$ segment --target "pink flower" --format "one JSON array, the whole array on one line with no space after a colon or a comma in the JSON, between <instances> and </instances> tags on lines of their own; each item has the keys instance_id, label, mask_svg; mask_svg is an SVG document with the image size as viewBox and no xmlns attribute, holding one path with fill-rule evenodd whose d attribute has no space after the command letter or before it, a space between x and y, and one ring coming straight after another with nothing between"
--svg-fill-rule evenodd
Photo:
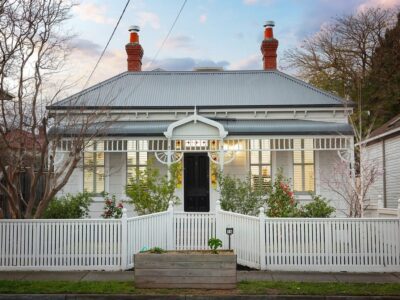
<instances>
[{"instance_id":1,"label":"pink flower","mask_svg":"<svg viewBox=\"0 0 400 300\"><path fill-rule=\"evenodd\" d=\"M116 206L119 208L123 208L123 204L121 203L120 203Z\"/></svg>"}]
</instances>

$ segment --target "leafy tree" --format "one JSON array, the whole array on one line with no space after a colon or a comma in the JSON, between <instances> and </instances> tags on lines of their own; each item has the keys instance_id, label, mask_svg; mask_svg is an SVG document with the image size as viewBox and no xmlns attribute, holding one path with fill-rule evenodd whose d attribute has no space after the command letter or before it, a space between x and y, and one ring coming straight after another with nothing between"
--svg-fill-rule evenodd
<instances>
[{"instance_id":1,"label":"leafy tree","mask_svg":"<svg viewBox=\"0 0 400 300\"><path fill-rule=\"evenodd\" d=\"M397 23L395 27L387 31L376 50L372 58L372 63L371 70L366 79L365 86L365 108L373 112L373 119L375 119L374 128L378 127L382 125L386 122L400 113L400 12L397 17Z\"/></svg>"},{"instance_id":2,"label":"leafy tree","mask_svg":"<svg viewBox=\"0 0 400 300\"><path fill-rule=\"evenodd\" d=\"M126 187L126 195L131 198L131 202L134 206L136 212L140 215L149 214L164 211L168 208L169 201L173 201L175 205L179 203L179 198L175 195L175 191L177 183L177 178L175 169L178 168L178 164L173 164L170 168L171 177L169 181L166 175L162 176L157 168L153 167L151 162L149 162L148 167L143 170L137 170L136 177L130 179L129 183Z\"/></svg>"},{"instance_id":3,"label":"leafy tree","mask_svg":"<svg viewBox=\"0 0 400 300\"><path fill-rule=\"evenodd\" d=\"M262 186L262 184L251 184L251 180L249 175L245 180L241 180L232 176L219 173L218 176L218 184L220 196L221 207L223 210L235 212L248 215L257 215L260 207L265 205L266 191Z\"/></svg>"},{"instance_id":4,"label":"leafy tree","mask_svg":"<svg viewBox=\"0 0 400 300\"><path fill-rule=\"evenodd\" d=\"M364 93L364 83L372 69L376 50L385 34L386 30L393 27L395 23L395 11L393 10L375 7L334 18L331 22L321 27L320 31L304 40L300 46L289 50L285 52L285 60L288 66L296 71L300 77L316 86L345 98L349 98L360 103L352 117L353 123L358 123L361 117L364 122L367 117L364 113L359 115L359 111L365 111L361 104L365 98ZM367 126L362 126L358 139L368 134L368 130L364 130Z\"/></svg>"},{"instance_id":5,"label":"leafy tree","mask_svg":"<svg viewBox=\"0 0 400 300\"><path fill-rule=\"evenodd\" d=\"M89 207L93 200L90 193L85 192L74 195L68 194L64 196L57 198L53 198L50 202L44 213L43 218L48 219L79 219L88 217Z\"/></svg>"}]
</instances>

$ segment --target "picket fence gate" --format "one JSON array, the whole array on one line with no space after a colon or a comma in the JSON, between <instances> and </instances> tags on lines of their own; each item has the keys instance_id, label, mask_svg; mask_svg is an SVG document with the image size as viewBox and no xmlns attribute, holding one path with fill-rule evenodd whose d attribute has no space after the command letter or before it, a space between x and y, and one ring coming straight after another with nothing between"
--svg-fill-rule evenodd
<instances>
[{"instance_id":1,"label":"picket fence gate","mask_svg":"<svg viewBox=\"0 0 400 300\"><path fill-rule=\"evenodd\" d=\"M223 248L228 248L229 240L225 230L229 227L235 231L231 237L231 247L237 255L239 264L262 270L309 271L320 271L387 272L400 271L400 218L385 219L381 218L333 218L327 219L309 218L266 218L262 207L258 217L223 211L218 202L214 213L195 213L175 212L171 202L167 211L128 219L125 212L121 219L50 220L0 220L0 270L124 270L134 267L133 255L141 250L157 247L173 250L199 250L208 249L208 238L217 237L223 241Z\"/></svg>"}]
</instances>

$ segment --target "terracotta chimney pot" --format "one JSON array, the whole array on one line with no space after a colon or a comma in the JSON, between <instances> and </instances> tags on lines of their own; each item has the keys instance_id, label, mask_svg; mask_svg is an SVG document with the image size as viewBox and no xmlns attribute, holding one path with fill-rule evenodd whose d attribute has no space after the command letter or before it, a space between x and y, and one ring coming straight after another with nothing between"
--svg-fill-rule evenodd
<instances>
[{"instance_id":1,"label":"terracotta chimney pot","mask_svg":"<svg viewBox=\"0 0 400 300\"><path fill-rule=\"evenodd\" d=\"M130 34L130 40L128 44L127 43L125 47L127 55L127 63L128 71L137 72L141 71L143 54L143 49L139 42L139 37L138 33L140 30L139 26L130 26L129 30Z\"/></svg>"}]
</instances>

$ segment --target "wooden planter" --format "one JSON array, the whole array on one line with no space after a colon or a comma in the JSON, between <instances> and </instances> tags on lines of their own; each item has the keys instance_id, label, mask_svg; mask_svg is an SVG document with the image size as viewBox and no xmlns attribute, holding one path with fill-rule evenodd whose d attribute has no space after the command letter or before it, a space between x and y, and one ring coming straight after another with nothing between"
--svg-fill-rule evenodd
<instances>
[{"instance_id":1,"label":"wooden planter","mask_svg":"<svg viewBox=\"0 0 400 300\"><path fill-rule=\"evenodd\" d=\"M231 251L218 251L218 254L213 254L209 251L169 251L163 254L141 253L134 255L135 273L135 285L139 288L193 288L216 289L232 289L236 287L236 255Z\"/></svg>"}]
</instances>

